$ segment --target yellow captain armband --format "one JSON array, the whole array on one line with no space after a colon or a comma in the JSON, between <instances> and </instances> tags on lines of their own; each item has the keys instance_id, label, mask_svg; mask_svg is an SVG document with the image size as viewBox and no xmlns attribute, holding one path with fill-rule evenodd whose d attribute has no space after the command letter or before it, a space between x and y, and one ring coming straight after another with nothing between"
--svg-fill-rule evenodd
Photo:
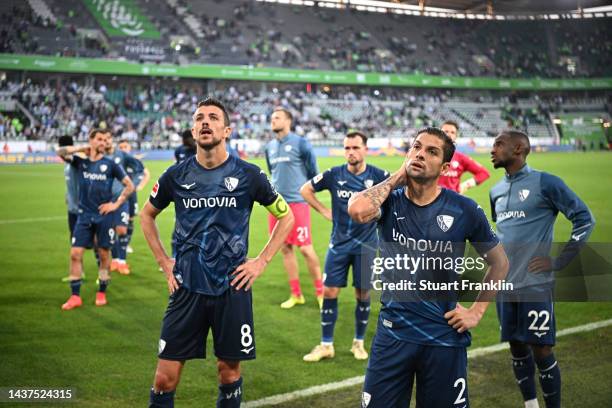
<instances>
[{"instance_id":1,"label":"yellow captain armband","mask_svg":"<svg viewBox=\"0 0 612 408\"><path fill-rule=\"evenodd\" d=\"M278 194L277 199L271 204L264 207L272 214L272 215L278 219L282 218L288 214L290 210L288 205L282 196L283 195Z\"/></svg>"}]
</instances>

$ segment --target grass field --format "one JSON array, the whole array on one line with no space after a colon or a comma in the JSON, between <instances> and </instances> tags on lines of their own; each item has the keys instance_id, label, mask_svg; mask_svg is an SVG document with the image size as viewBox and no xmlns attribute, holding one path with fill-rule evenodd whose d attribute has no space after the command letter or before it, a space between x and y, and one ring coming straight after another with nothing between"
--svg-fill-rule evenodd
<instances>
[{"instance_id":1,"label":"grass field","mask_svg":"<svg viewBox=\"0 0 612 408\"><path fill-rule=\"evenodd\" d=\"M93 305L96 288L93 254L86 255L85 268L88 279L81 290L85 306L72 312L62 312L59 307L69 295L69 287L60 281L68 272L69 240L65 215L63 170L61 165L1 166L0 235L0 269L3 275L0 285L0 387L71 387L76 389L79 407L122 407L146 404L154 372L160 324L167 301L167 287L137 226L132 243L135 252L128 257L133 273L129 276L114 275L108 294L109 306L100 309ZM342 292L335 342L337 355L334 360L316 364L304 364L301 357L319 341L319 313L303 262L300 263L307 304L288 311L281 310L278 305L289 295L281 258L277 256L254 287L254 307L258 360L243 364L244 402L364 374L366 363L355 361L349 351L353 330L354 301L349 290ZM565 154L548 153L529 156L531 166L559 175L587 202L598 221L591 242L612 242L612 212L609 201L612 172L611 156L605 153ZM612 400L608 386L606 396L583 384L601 383L612 373L608 358L612 349L610 328L598 332L560 339L558 355L563 368L566 400L577 406L604 406ZM473 406L520 406L520 396L514 384L506 352L500 352L470 363L470 395ZM215 359L190 361L186 366L176 398L178 407L213 406L217 395ZM556 306L558 329L595 321L612 318L612 303L560 303ZM498 343L498 322L491 307L480 326L473 331L473 348ZM332 405L336 408L354 406L359 399L358 388L314 399L294 406L324 407ZM251 219L250 254L254 256L267 240L267 217L264 209L256 206ZM313 214L313 236L315 248L323 263L331 226L317 214ZM488 211L488 190L504 173L492 170L492 179L468 193ZM160 230L168 245L173 223L173 212L171 207L159 217ZM370 158L369 162L392 171L401 165L402 158ZM555 240L565 240L569 236L570 224L561 216L555 228ZM170 163L147 162L153 181ZM319 159L320 169L343 163L340 158ZM371 340L376 325L370 323L366 343ZM139 195L141 205L149 194L150 186ZM378 306L374 306L371 320L375 322ZM485 156L477 158L491 169ZM325 193L320 196L329 204L329 196ZM208 351L212 356L212 346L209 338Z\"/></svg>"}]
</instances>

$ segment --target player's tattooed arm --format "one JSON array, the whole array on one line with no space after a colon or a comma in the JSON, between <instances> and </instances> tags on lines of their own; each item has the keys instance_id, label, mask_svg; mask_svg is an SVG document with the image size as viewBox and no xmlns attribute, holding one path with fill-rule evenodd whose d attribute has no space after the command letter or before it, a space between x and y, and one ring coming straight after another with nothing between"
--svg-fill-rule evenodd
<instances>
[{"instance_id":1,"label":"player's tattooed arm","mask_svg":"<svg viewBox=\"0 0 612 408\"><path fill-rule=\"evenodd\" d=\"M446 313L444 316L448 321L446 322L460 333L467 331L477 326L487 309L490 302L494 300L497 292L493 290L481 290L474 303L468 309L458 303L455 309ZM501 244L498 244L484 255L489 266L482 283L492 283L496 284L505 279L509 268L509 263L505 252Z\"/></svg>"},{"instance_id":2,"label":"player's tattooed arm","mask_svg":"<svg viewBox=\"0 0 612 408\"><path fill-rule=\"evenodd\" d=\"M389 195L393 190L406 184L407 178L404 164L400 169L385 180L378 184L354 195L349 199L348 206L348 213L354 220L360 223L368 223L380 217L382 205Z\"/></svg>"}]
</instances>

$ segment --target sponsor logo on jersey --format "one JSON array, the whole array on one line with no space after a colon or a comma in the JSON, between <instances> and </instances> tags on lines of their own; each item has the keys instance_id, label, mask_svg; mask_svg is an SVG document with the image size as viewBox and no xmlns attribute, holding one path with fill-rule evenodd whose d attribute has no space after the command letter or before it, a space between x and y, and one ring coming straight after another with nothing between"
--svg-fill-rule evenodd
<instances>
[{"instance_id":1,"label":"sponsor logo on jersey","mask_svg":"<svg viewBox=\"0 0 612 408\"><path fill-rule=\"evenodd\" d=\"M151 195L154 199L156 197L159 189L159 182L156 182L152 190Z\"/></svg>"},{"instance_id":2,"label":"sponsor logo on jersey","mask_svg":"<svg viewBox=\"0 0 612 408\"><path fill-rule=\"evenodd\" d=\"M342 190L336 190L337 196L338 198L342 198L347 199L356 193L354 191Z\"/></svg>"},{"instance_id":3,"label":"sponsor logo on jersey","mask_svg":"<svg viewBox=\"0 0 612 408\"><path fill-rule=\"evenodd\" d=\"M278 157L270 159L270 163L273 164L275 164L283 162L290 162L291 160L291 158L290 157L286 157L282 156L284 157Z\"/></svg>"},{"instance_id":4,"label":"sponsor logo on jersey","mask_svg":"<svg viewBox=\"0 0 612 408\"><path fill-rule=\"evenodd\" d=\"M182 187L188 190L189 190L194 186L196 185L195 181L194 183L189 184L185 184L179 185Z\"/></svg>"},{"instance_id":5,"label":"sponsor logo on jersey","mask_svg":"<svg viewBox=\"0 0 612 408\"><path fill-rule=\"evenodd\" d=\"M451 241L444 241L434 240L436 241L422 239L416 240L413 238L408 238L402 233L393 228L392 233L392 237L393 241L397 242L401 245L405 246L411 250L417 250L422 252L427 251L434 252L453 253L453 246Z\"/></svg>"},{"instance_id":6,"label":"sponsor logo on jersey","mask_svg":"<svg viewBox=\"0 0 612 408\"><path fill-rule=\"evenodd\" d=\"M213 197L191 198L183 198L182 200L183 204L186 209L212 208L219 207L224 207L237 208L237 202L235 197L227 197L223 196L221 197Z\"/></svg>"},{"instance_id":7,"label":"sponsor logo on jersey","mask_svg":"<svg viewBox=\"0 0 612 408\"><path fill-rule=\"evenodd\" d=\"M105 164L102 164L100 167L100 171L103 172L105 172L108 168L109 167Z\"/></svg>"},{"instance_id":8,"label":"sponsor logo on jersey","mask_svg":"<svg viewBox=\"0 0 612 408\"><path fill-rule=\"evenodd\" d=\"M503 221L507 219L514 218L525 218L526 216L525 212L521 210L514 210L512 211L504 211L500 212L498 216L497 215L498 222Z\"/></svg>"},{"instance_id":9,"label":"sponsor logo on jersey","mask_svg":"<svg viewBox=\"0 0 612 408\"><path fill-rule=\"evenodd\" d=\"M371 188L374 184L373 180L372 179L368 179L364 181L364 186L367 188Z\"/></svg>"},{"instance_id":10,"label":"sponsor logo on jersey","mask_svg":"<svg viewBox=\"0 0 612 408\"><path fill-rule=\"evenodd\" d=\"M447 215L438 215L437 217L437 221L438 225L442 231L446 232L450 229L453 224L454 220L454 217Z\"/></svg>"},{"instance_id":11,"label":"sponsor logo on jersey","mask_svg":"<svg viewBox=\"0 0 612 408\"><path fill-rule=\"evenodd\" d=\"M92 173L85 171L83 172L83 176L86 180L87 179L94 181L105 181L107 180L107 176L106 174Z\"/></svg>"},{"instance_id":12,"label":"sponsor logo on jersey","mask_svg":"<svg viewBox=\"0 0 612 408\"><path fill-rule=\"evenodd\" d=\"M227 188L229 192L234 191L238 184L239 180L238 178L232 177L226 177L224 180L226 188Z\"/></svg>"},{"instance_id":13,"label":"sponsor logo on jersey","mask_svg":"<svg viewBox=\"0 0 612 408\"><path fill-rule=\"evenodd\" d=\"M450 178L455 178L459 177L459 172L455 170L446 170L448 171L444 174L443 175Z\"/></svg>"},{"instance_id":14,"label":"sponsor logo on jersey","mask_svg":"<svg viewBox=\"0 0 612 408\"><path fill-rule=\"evenodd\" d=\"M530 190L526 189L523 189L518 192L518 195L521 202L525 201L529 195L530 194Z\"/></svg>"}]
</instances>

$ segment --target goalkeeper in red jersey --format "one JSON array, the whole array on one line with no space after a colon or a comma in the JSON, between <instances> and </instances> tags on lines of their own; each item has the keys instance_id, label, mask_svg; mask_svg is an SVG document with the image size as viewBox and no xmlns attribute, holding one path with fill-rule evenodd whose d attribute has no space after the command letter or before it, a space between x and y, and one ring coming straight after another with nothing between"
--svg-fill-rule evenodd
<instances>
[{"instance_id":1,"label":"goalkeeper in red jersey","mask_svg":"<svg viewBox=\"0 0 612 408\"><path fill-rule=\"evenodd\" d=\"M470 157L456 150L451 160L449 168L446 173L440 176L438 183L441 186L459 193L464 194L467 190L480 184L490 177L489 171ZM456 143L459 127L456 122L448 120L442 124L441 129ZM461 182L461 177L464 172L472 173L473 177Z\"/></svg>"}]
</instances>

